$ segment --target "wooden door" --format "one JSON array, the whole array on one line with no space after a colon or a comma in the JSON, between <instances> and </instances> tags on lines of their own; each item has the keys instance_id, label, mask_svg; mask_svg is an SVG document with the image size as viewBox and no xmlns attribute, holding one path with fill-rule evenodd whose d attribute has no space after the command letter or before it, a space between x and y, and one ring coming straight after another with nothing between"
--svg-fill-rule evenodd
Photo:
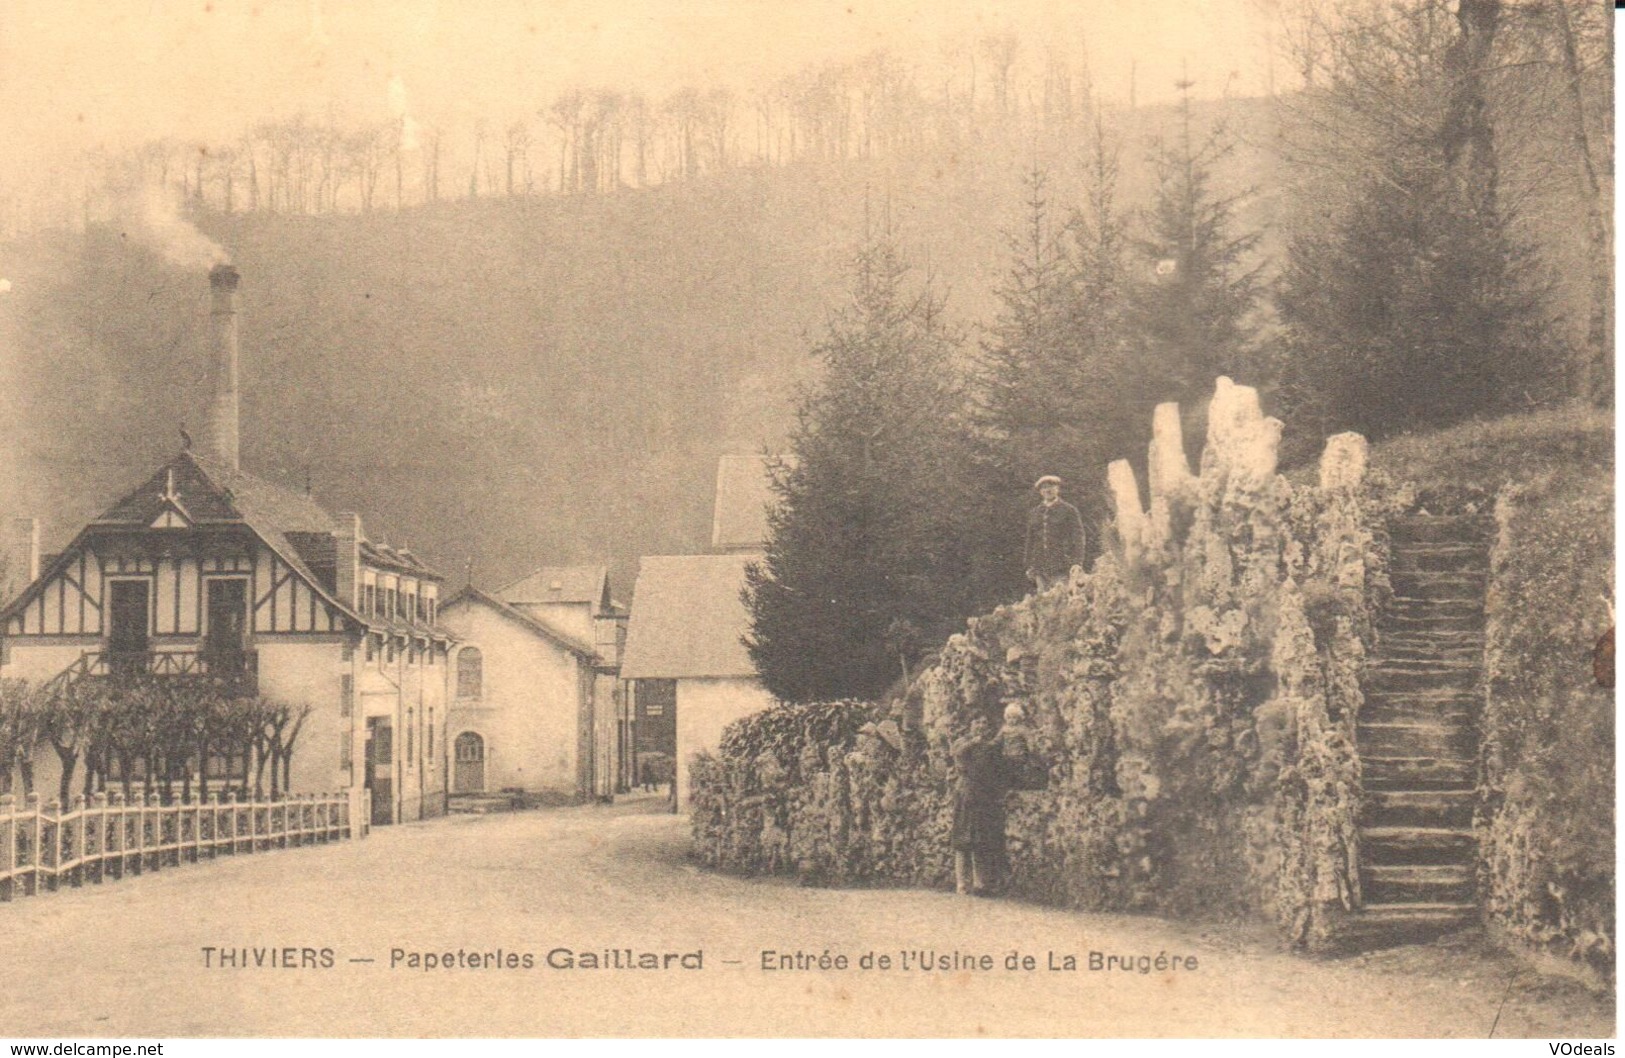
<instances>
[{"instance_id":1,"label":"wooden door","mask_svg":"<svg viewBox=\"0 0 1625 1058\"><path fill-rule=\"evenodd\" d=\"M392 727L388 717L372 717L367 719L366 764L365 785L371 792L371 823L376 826L393 824L393 788L394 768Z\"/></svg>"},{"instance_id":2,"label":"wooden door","mask_svg":"<svg viewBox=\"0 0 1625 1058\"><path fill-rule=\"evenodd\" d=\"M453 794L485 793L485 748L483 738L475 732L463 732L456 737L454 749Z\"/></svg>"}]
</instances>

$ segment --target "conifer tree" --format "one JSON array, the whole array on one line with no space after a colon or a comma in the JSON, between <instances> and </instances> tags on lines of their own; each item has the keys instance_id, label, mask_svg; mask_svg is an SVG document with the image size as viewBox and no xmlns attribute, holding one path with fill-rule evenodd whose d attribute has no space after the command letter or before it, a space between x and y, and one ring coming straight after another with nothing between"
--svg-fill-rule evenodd
<instances>
[{"instance_id":1,"label":"conifer tree","mask_svg":"<svg viewBox=\"0 0 1625 1058\"><path fill-rule=\"evenodd\" d=\"M968 537L972 517L960 393L953 371L959 337L943 318L941 302L929 288L914 290L906 266L889 237L873 241L857 254L852 303L831 316L825 335L811 350L823 368L821 381L801 394L788 458L772 468L776 502L765 560L747 570L746 603L752 618L747 648L768 690L785 701L876 697L908 670L928 644L939 641L978 606L969 572L977 558Z\"/></svg>"},{"instance_id":2,"label":"conifer tree","mask_svg":"<svg viewBox=\"0 0 1625 1058\"><path fill-rule=\"evenodd\" d=\"M1011 268L997 292L1001 306L982 343L976 409L988 538L983 593L1007 597L1020 588L1023 513L1032 501L1031 484L1040 474L1057 473L1071 483L1067 492L1092 527L1109 514L1103 487L1106 464L1130 449L1144 419L1132 390L1125 342L1125 227L1116 203L1117 153L1097 116L1087 169L1089 180L1084 202L1059 223L1047 198L1045 175L1036 168L1028 174L1026 215L1020 228L1007 234Z\"/></svg>"},{"instance_id":3,"label":"conifer tree","mask_svg":"<svg viewBox=\"0 0 1625 1058\"><path fill-rule=\"evenodd\" d=\"M1007 453L1026 452L1027 458L1048 463L1056 427L1063 421L1079 353L1069 329L1077 317L1076 269L1066 254L1066 247L1046 195L1046 175L1035 165L1026 176L1026 215L1020 229L1005 233L1012 266L995 293L1001 306L982 343L977 411L980 420Z\"/></svg>"},{"instance_id":4,"label":"conifer tree","mask_svg":"<svg viewBox=\"0 0 1625 1058\"><path fill-rule=\"evenodd\" d=\"M1222 125L1199 137L1194 127L1190 96L1191 81L1178 82L1181 93L1176 134L1158 140L1150 158L1157 182L1153 204L1144 216L1144 231L1138 245L1143 267L1132 294L1131 327L1137 338L1142 397L1152 403L1173 400L1194 403L1211 392L1214 377L1227 374L1251 385L1262 381L1254 347L1254 317L1260 294L1260 266L1248 262L1258 240L1257 232L1236 232L1235 210L1242 194L1220 195L1214 188L1214 172L1233 152L1233 142Z\"/></svg>"},{"instance_id":5,"label":"conifer tree","mask_svg":"<svg viewBox=\"0 0 1625 1058\"><path fill-rule=\"evenodd\" d=\"M1040 473L1076 474L1079 429L1075 396L1081 353L1074 334L1079 296L1076 265L1067 254L1066 226L1056 223L1047 195L1045 173L1035 165L1026 175L1027 199L1023 224L1005 233L1011 266L995 293L1001 306L980 344L972 400L975 441L976 500L984 513L979 523L986 529L976 571L978 592L994 600L1014 596L1022 589L1022 522L1032 480Z\"/></svg>"},{"instance_id":6,"label":"conifer tree","mask_svg":"<svg viewBox=\"0 0 1625 1058\"><path fill-rule=\"evenodd\" d=\"M1541 377L1556 362L1544 332L1540 297L1529 253L1514 242L1502 224L1466 209L1450 188L1423 169L1393 174L1408 187L1398 195L1389 184L1369 183L1328 234L1303 233L1293 240L1278 302L1287 331L1287 357L1282 386L1289 416L1315 435L1353 429L1375 439L1400 431L1444 425L1477 414L1509 410L1537 402L1557 376Z\"/></svg>"},{"instance_id":7,"label":"conifer tree","mask_svg":"<svg viewBox=\"0 0 1625 1058\"><path fill-rule=\"evenodd\" d=\"M1097 112L1087 165L1088 181L1083 204L1073 210L1068 224L1075 296L1067 329L1078 355L1072 360L1070 424L1076 433L1072 464L1083 488L1073 489L1073 500L1090 520L1105 519L1110 513L1103 486L1107 464L1141 449L1150 419L1147 399L1140 386L1130 327L1132 323L1128 266L1129 234L1125 215L1117 202L1119 152Z\"/></svg>"}]
</instances>

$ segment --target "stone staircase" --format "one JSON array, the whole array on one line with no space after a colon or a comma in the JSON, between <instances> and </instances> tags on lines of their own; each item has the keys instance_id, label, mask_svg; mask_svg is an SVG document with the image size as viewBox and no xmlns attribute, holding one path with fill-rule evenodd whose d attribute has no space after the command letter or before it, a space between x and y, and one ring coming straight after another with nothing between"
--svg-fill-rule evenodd
<instances>
[{"instance_id":1,"label":"stone staircase","mask_svg":"<svg viewBox=\"0 0 1625 1058\"><path fill-rule=\"evenodd\" d=\"M1361 882L1364 908L1350 923L1353 943L1362 948L1420 941L1477 922L1476 879L1477 846L1472 827L1477 771L1477 713L1481 684L1489 553L1495 529L1493 518L1477 515L1413 515L1397 518L1390 524L1393 602L1378 622L1379 643L1369 674L1357 730L1364 792L1361 826Z\"/></svg>"}]
</instances>

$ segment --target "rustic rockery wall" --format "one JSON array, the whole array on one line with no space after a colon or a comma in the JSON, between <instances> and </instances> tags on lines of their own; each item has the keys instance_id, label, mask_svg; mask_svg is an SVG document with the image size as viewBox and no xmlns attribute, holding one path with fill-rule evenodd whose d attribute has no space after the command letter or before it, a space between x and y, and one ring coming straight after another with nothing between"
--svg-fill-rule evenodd
<instances>
[{"instance_id":1,"label":"rustic rockery wall","mask_svg":"<svg viewBox=\"0 0 1625 1058\"><path fill-rule=\"evenodd\" d=\"M1349 433L1328 440L1316 484L1294 487L1275 470L1281 423L1261 415L1256 391L1220 378L1210 407L1206 442L1197 473L1186 462L1177 405L1157 408L1148 464L1149 505L1126 461L1109 468L1117 536L1090 572L1075 571L1070 582L970 621L900 701L883 706L852 702L783 707L740 721L724 735L720 757L700 760L694 773L693 827L700 858L728 870L793 873L824 882L945 886L952 882L948 837L953 767L947 747L981 714L998 723L1004 704L1021 701L1051 769L1047 789L1011 795L1008 829L1015 892L1065 906L1266 915L1296 944L1317 948L1332 939L1341 916L1359 906L1357 718L1362 671L1372 638L1370 619L1387 598L1385 511L1365 481L1366 441Z\"/></svg>"}]
</instances>

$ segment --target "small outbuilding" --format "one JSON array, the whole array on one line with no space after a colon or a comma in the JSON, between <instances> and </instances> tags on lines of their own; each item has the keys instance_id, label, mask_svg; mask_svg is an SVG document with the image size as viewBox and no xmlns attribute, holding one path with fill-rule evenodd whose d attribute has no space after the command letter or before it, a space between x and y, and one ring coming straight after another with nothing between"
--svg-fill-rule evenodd
<instances>
[{"instance_id":1,"label":"small outbuilding","mask_svg":"<svg viewBox=\"0 0 1625 1058\"><path fill-rule=\"evenodd\" d=\"M643 557L637 580L621 674L633 687L640 749L644 749L651 732L670 732L671 746L678 764L678 804L686 805L688 794L688 762L695 752L717 750L723 728L731 721L774 705L774 699L761 684L742 640L749 629L749 614L741 598L747 565L762 558L761 553Z\"/></svg>"}]
</instances>

